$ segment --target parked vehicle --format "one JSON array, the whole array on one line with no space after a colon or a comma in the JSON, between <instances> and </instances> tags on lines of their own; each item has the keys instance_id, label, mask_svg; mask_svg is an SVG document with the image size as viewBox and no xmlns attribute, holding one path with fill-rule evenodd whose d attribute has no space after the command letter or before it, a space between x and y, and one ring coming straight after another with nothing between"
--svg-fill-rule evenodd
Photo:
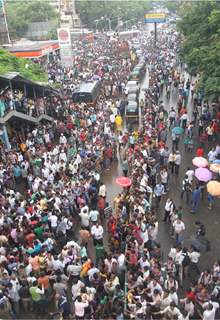
<instances>
[{"instance_id":1,"label":"parked vehicle","mask_svg":"<svg viewBox=\"0 0 220 320\"><path fill-rule=\"evenodd\" d=\"M78 103L82 103L82 102L86 103L90 105L95 105L96 102L99 96L101 88L101 81L99 80L95 81L89 82L82 82L77 90L73 93L72 98L73 102Z\"/></svg>"}]
</instances>

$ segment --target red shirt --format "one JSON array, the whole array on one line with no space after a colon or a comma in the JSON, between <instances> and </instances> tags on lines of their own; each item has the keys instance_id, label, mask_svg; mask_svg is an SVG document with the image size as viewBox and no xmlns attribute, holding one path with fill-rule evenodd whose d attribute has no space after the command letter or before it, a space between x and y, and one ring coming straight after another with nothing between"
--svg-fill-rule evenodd
<instances>
[{"instance_id":1,"label":"red shirt","mask_svg":"<svg viewBox=\"0 0 220 320\"><path fill-rule=\"evenodd\" d=\"M105 206L105 202L104 198L100 197L98 201L98 207L100 210L104 210Z\"/></svg>"},{"instance_id":2,"label":"red shirt","mask_svg":"<svg viewBox=\"0 0 220 320\"><path fill-rule=\"evenodd\" d=\"M113 157L113 153L112 148L108 148L105 153L108 158L111 159Z\"/></svg>"},{"instance_id":3,"label":"red shirt","mask_svg":"<svg viewBox=\"0 0 220 320\"><path fill-rule=\"evenodd\" d=\"M195 300L195 293L191 291L187 292L186 293L186 297L192 301L194 302Z\"/></svg>"},{"instance_id":4,"label":"red shirt","mask_svg":"<svg viewBox=\"0 0 220 320\"><path fill-rule=\"evenodd\" d=\"M216 122L213 122L213 123L212 127L214 132L217 133L218 131L218 126Z\"/></svg>"},{"instance_id":5,"label":"red shirt","mask_svg":"<svg viewBox=\"0 0 220 320\"><path fill-rule=\"evenodd\" d=\"M202 148L198 148L196 152L196 155L199 157L203 157L204 153L204 149Z\"/></svg>"},{"instance_id":6,"label":"red shirt","mask_svg":"<svg viewBox=\"0 0 220 320\"><path fill-rule=\"evenodd\" d=\"M129 258L129 263L132 265L137 265L138 260L137 257L136 253L130 253Z\"/></svg>"}]
</instances>

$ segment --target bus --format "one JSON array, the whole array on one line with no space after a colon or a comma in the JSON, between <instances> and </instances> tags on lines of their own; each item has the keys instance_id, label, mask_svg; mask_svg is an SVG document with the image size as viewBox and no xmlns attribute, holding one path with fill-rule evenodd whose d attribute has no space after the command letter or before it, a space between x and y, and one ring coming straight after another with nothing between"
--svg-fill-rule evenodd
<instances>
[{"instance_id":1,"label":"bus","mask_svg":"<svg viewBox=\"0 0 220 320\"><path fill-rule=\"evenodd\" d=\"M125 111L125 116L127 125L128 124L133 124L137 122L138 122L139 118L139 107L138 102L130 100L126 106Z\"/></svg>"},{"instance_id":2,"label":"bus","mask_svg":"<svg viewBox=\"0 0 220 320\"><path fill-rule=\"evenodd\" d=\"M138 37L140 35L140 31L135 29L133 29L133 30L117 32L108 32L107 35L108 37L113 38L111 37L115 38L119 38L121 40L132 40L134 38Z\"/></svg>"},{"instance_id":3,"label":"bus","mask_svg":"<svg viewBox=\"0 0 220 320\"><path fill-rule=\"evenodd\" d=\"M132 40L134 38L138 37L140 35L140 31L135 29L133 30L119 32L119 34L118 34L120 39L123 40Z\"/></svg>"},{"instance_id":4,"label":"bus","mask_svg":"<svg viewBox=\"0 0 220 320\"><path fill-rule=\"evenodd\" d=\"M131 73L129 77L129 80L141 81L144 76L146 72L146 62L143 60L141 60L134 68Z\"/></svg>"},{"instance_id":5,"label":"bus","mask_svg":"<svg viewBox=\"0 0 220 320\"><path fill-rule=\"evenodd\" d=\"M73 94L72 97L72 101L76 103L85 103L89 105L95 105L96 102L99 96L101 88L101 81L99 80L95 81L87 82L82 82Z\"/></svg>"}]
</instances>

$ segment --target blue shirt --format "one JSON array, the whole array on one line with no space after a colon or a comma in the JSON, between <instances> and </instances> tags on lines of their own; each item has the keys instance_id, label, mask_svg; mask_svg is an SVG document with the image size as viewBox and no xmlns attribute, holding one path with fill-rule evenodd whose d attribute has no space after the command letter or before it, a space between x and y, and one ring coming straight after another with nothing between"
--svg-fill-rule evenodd
<instances>
[{"instance_id":1,"label":"blue shirt","mask_svg":"<svg viewBox=\"0 0 220 320\"><path fill-rule=\"evenodd\" d=\"M13 173L16 178L21 176L21 169L18 165L13 168Z\"/></svg>"},{"instance_id":2,"label":"blue shirt","mask_svg":"<svg viewBox=\"0 0 220 320\"><path fill-rule=\"evenodd\" d=\"M92 222L96 222L98 220L99 212L96 210L91 210L89 214L89 216Z\"/></svg>"},{"instance_id":3,"label":"blue shirt","mask_svg":"<svg viewBox=\"0 0 220 320\"><path fill-rule=\"evenodd\" d=\"M154 192L156 196L161 196L164 192L164 186L162 185L157 184L154 189Z\"/></svg>"}]
</instances>

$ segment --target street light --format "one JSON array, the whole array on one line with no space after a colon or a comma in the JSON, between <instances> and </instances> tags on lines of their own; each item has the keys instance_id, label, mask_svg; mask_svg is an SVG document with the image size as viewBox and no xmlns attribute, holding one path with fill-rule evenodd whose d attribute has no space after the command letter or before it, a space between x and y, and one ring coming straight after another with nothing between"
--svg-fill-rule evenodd
<instances>
[{"instance_id":1,"label":"street light","mask_svg":"<svg viewBox=\"0 0 220 320\"><path fill-rule=\"evenodd\" d=\"M98 28L97 30L98 24L98 23L104 19L103 15L100 19L95 20L96 26L96 33L98 33Z\"/></svg>"},{"instance_id":2,"label":"street light","mask_svg":"<svg viewBox=\"0 0 220 320\"><path fill-rule=\"evenodd\" d=\"M96 33L98 33L97 27L99 20L97 20L99 19L95 20L96 25L95 30L96 28Z\"/></svg>"},{"instance_id":3,"label":"street light","mask_svg":"<svg viewBox=\"0 0 220 320\"><path fill-rule=\"evenodd\" d=\"M106 18L107 22L108 20L109 27L109 31L113 30L112 29L111 26L111 19L107 17Z\"/></svg>"}]
</instances>

